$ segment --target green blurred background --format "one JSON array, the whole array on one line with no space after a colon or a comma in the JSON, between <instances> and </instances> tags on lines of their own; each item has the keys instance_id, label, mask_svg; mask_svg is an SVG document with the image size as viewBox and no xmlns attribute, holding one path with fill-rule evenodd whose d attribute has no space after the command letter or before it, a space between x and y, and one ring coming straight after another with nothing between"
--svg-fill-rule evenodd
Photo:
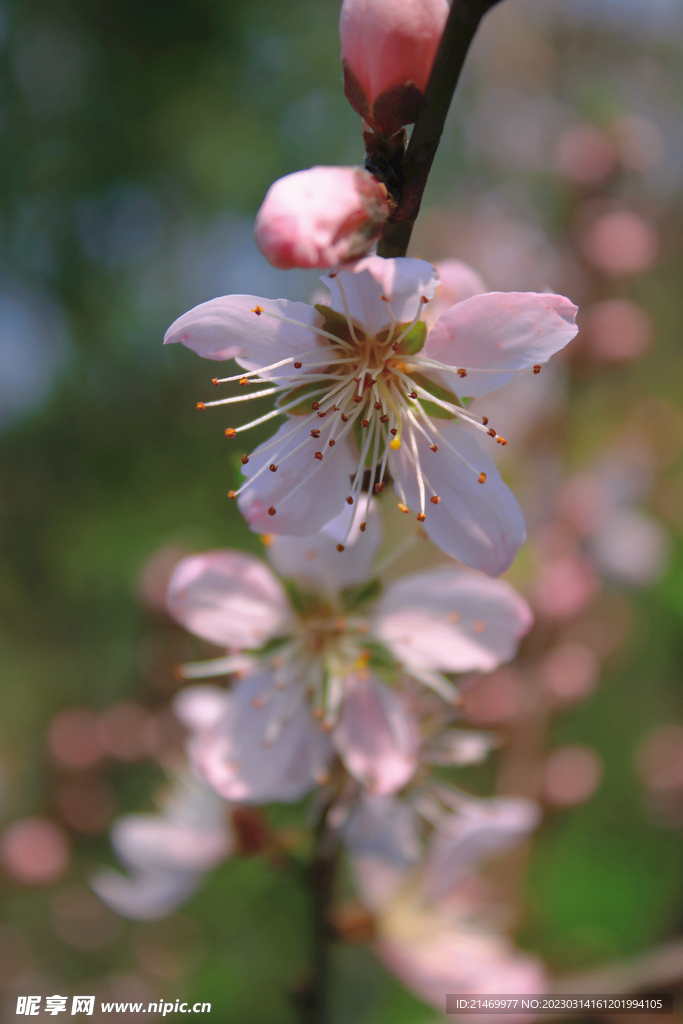
<instances>
[{"instance_id":1,"label":"green blurred background","mask_svg":"<svg viewBox=\"0 0 683 1024\"><path fill-rule=\"evenodd\" d=\"M106 833L114 814L150 808L167 759L181 741L166 706L177 685L172 665L203 652L164 617L146 560L157 551L233 546L262 550L225 495L238 473L218 419L195 413L215 370L181 347L161 349L164 328L191 305L230 291L308 299L316 274L274 271L250 240L253 215L274 178L315 163L361 163L359 121L342 96L336 1L200 0L13 0L0 9L0 146L0 616L0 786L3 823L38 814L56 823L70 841L70 864L53 884L25 885L7 867L0 878L5 911L0 936L0 982L7 997L5 1020L13 1019L16 992L106 991L121 999L185 996L212 1002L214 1018L231 1024L284 1023L297 1019L286 994L305 977L309 960L306 894L297 871L286 873L264 857L232 859L212 874L198 895L167 922L140 925L119 921L88 894L87 872L112 858ZM642 359L602 360L583 347L570 362L570 395L552 442L573 470L636 421L657 453L657 477L648 505L672 534L669 570L651 587L634 591L608 585L599 599L630 616L623 642L604 657L601 686L592 698L554 719L549 742L589 745L599 753L605 776L594 798L576 809L550 811L531 857L521 941L561 974L645 949L681 930L683 783L669 786L666 813L654 806L635 768L638 749L653 728L683 722L681 675L683 652L683 362L682 335L683 21L677 0L506 0L488 19L474 47L428 189L414 255L468 258L495 288L556 288L588 304L613 296L637 302L655 325L655 342ZM404 991L361 945L335 949L334 1021L343 1024L427 1024L436 1014ZM46 730L58 711L79 705L97 713L130 703L156 738L80 772L63 766L48 753ZM582 238L585 220L616 205L636 211L657 238L656 255L617 274L591 262ZM558 155L558 134L569 125L590 125L609 140L627 114L655 127L634 158L579 178ZM273 824L295 831L305 821L305 806L272 809ZM485 792L492 779L485 769L465 776L474 791Z\"/></svg>"}]
</instances>

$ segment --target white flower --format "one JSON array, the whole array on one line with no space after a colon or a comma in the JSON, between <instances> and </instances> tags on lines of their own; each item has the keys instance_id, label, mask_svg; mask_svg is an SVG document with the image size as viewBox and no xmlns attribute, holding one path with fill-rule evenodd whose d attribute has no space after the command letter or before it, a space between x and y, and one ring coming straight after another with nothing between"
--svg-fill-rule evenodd
<instances>
[{"instance_id":1,"label":"white flower","mask_svg":"<svg viewBox=\"0 0 683 1024\"><path fill-rule=\"evenodd\" d=\"M235 359L246 372L214 382L266 383L268 387L214 402L200 403L200 407L241 402L251 397L277 396L278 408L245 426L228 427L226 435L233 437L252 426L286 413L288 418L271 439L242 459L247 480L234 495L252 530L302 537L314 533L339 514L345 502L368 508L362 485L367 476L377 493L384 489L387 469L392 475L403 512L413 508L431 539L446 553L494 577L508 568L526 536L522 513L489 454L480 447L471 431L505 444L485 417L467 411L462 399L481 397L511 381L518 373L534 373L575 335L575 306L562 296L531 293L490 293L474 295L449 307L429 330L424 312L438 285L438 274L429 262L406 258L387 260L371 255L350 269L330 273L321 278L332 292L328 307L235 294L206 302L180 317L168 330L164 343L181 342L209 360Z\"/></svg>"},{"instance_id":2,"label":"white flower","mask_svg":"<svg viewBox=\"0 0 683 1024\"><path fill-rule=\"evenodd\" d=\"M409 781L417 766L420 749L419 732L402 693L382 679L382 672L394 680L403 670L452 701L457 691L443 673L490 669L514 655L518 640L528 629L532 620L527 604L507 584L448 567L417 574L389 585L377 602L377 582L368 582L371 564L381 540L378 510L370 504L364 532L358 526L359 509L349 508L317 535L308 539L275 537L266 549L273 564L290 580L289 593L265 564L244 552L216 551L186 558L178 564L169 585L168 606L172 615L196 635L232 650L226 657L184 667L185 678L242 674L229 692L205 685L180 692L175 710L193 732L189 751L199 771L226 799L260 803L272 800L295 800L324 778L335 751L349 772L376 794L397 792ZM336 548L339 535L347 537L349 559L340 559Z\"/></svg>"}]
</instances>

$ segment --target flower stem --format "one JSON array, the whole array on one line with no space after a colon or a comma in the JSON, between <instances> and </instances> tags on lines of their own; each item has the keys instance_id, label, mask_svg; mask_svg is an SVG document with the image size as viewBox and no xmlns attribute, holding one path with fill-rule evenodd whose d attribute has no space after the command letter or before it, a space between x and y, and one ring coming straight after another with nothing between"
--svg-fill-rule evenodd
<instances>
[{"instance_id":1,"label":"flower stem","mask_svg":"<svg viewBox=\"0 0 683 1024\"><path fill-rule=\"evenodd\" d=\"M468 51L482 17L500 0L453 0L444 31L402 166L403 178L398 204L385 226L377 251L379 256L388 257L405 256L431 168L441 137L453 94Z\"/></svg>"}]
</instances>

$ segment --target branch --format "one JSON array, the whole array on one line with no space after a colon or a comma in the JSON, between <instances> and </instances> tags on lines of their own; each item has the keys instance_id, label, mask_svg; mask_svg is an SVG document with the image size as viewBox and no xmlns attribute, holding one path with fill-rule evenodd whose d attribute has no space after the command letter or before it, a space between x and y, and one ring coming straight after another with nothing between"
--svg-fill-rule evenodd
<instances>
[{"instance_id":1,"label":"branch","mask_svg":"<svg viewBox=\"0 0 683 1024\"><path fill-rule=\"evenodd\" d=\"M482 18L499 0L453 0L447 21L403 163L403 178L400 199L394 212L387 222L377 250L379 255L385 257L405 256L431 168L441 137L453 94L461 73L467 53Z\"/></svg>"}]
</instances>

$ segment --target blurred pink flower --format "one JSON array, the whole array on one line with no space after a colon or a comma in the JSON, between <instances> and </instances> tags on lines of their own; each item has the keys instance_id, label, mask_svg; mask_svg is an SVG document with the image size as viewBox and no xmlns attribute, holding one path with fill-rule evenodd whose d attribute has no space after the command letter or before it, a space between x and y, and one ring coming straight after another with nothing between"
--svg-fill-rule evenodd
<instances>
[{"instance_id":1,"label":"blurred pink flower","mask_svg":"<svg viewBox=\"0 0 683 1024\"><path fill-rule=\"evenodd\" d=\"M602 181L615 170L617 159L617 153L614 143L607 134L593 125L585 124L576 124L564 129L557 140L555 152L555 166L559 174L571 181L581 184L596 184Z\"/></svg>"},{"instance_id":2,"label":"blurred pink flower","mask_svg":"<svg viewBox=\"0 0 683 1024\"><path fill-rule=\"evenodd\" d=\"M608 361L625 361L641 358L651 346L654 334L654 326L648 313L640 306L626 299L606 299L591 306L585 311L582 327L592 352L601 359Z\"/></svg>"},{"instance_id":3,"label":"blurred pink flower","mask_svg":"<svg viewBox=\"0 0 683 1024\"><path fill-rule=\"evenodd\" d=\"M343 0L340 16L340 27L345 93L353 107L376 132L388 135L415 121L448 15L447 0Z\"/></svg>"},{"instance_id":4,"label":"blurred pink flower","mask_svg":"<svg viewBox=\"0 0 683 1024\"><path fill-rule=\"evenodd\" d=\"M475 873L483 862L518 844L539 822L539 809L533 802L520 798L473 799L439 786L438 795L445 803L439 812L436 802L422 798L422 808L435 826L424 856L420 856L419 821L412 806L396 798L363 798L345 829L344 838L351 851L361 898L376 915L376 951L387 967L420 997L443 1012L447 994L543 993L549 983L540 960L517 951L500 926ZM513 1020L531 1019L516 1015Z\"/></svg>"},{"instance_id":5,"label":"blurred pink flower","mask_svg":"<svg viewBox=\"0 0 683 1024\"><path fill-rule=\"evenodd\" d=\"M390 793L402 788L416 770L419 753L417 726L402 695L377 677L374 653L379 642L385 652L376 663L386 665L387 654L394 660L394 670L407 672L451 702L457 691L443 673L488 669L514 656L518 640L531 627L530 609L508 584L451 568L434 569L391 583L378 601L370 604L377 591L371 586L363 593L381 537L378 511L371 503L366 528L362 533L352 507L312 538L270 538L267 553L278 570L302 589L290 604L283 586L261 561L241 552L221 551L190 557L179 564L169 586L168 607L174 617L198 636L232 648L227 657L184 667L187 679L238 673L244 675L229 692L203 687L182 691L176 700L177 714L193 732L189 751L200 772L227 799L261 803L271 800L295 800L321 780L335 750L351 773L375 794ZM338 535L346 535L350 559L339 556Z\"/></svg>"},{"instance_id":6,"label":"blurred pink flower","mask_svg":"<svg viewBox=\"0 0 683 1024\"><path fill-rule=\"evenodd\" d=\"M102 868L91 877L91 886L103 902L121 916L137 920L154 920L170 914L195 891L203 875L232 853L234 841L225 819L225 803L199 779L189 773L178 777L170 794L165 800L162 814L129 814L118 819L111 830L112 845L124 865L133 875L127 877L110 868Z\"/></svg>"},{"instance_id":7,"label":"blurred pink flower","mask_svg":"<svg viewBox=\"0 0 683 1024\"><path fill-rule=\"evenodd\" d=\"M279 408L249 424L225 431L230 436L286 412L290 417L272 438L242 460L247 482L230 496L240 496L240 508L254 531L307 537L339 514L345 502L368 504L361 491L368 464L376 492L384 489L384 473L389 467L405 513L411 506L431 539L448 554L492 576L500 575L511 563L525 538L524 517L490 455L481 449L470 430L506 445L486 419L466 410L458 396L480 397L505 385L520 373L534 373L575 335L575 307L562 296L531 293L486 293L450 306L429 332L422 313L439 285L435 269L427 262L406 258L385 260L375 256L360 261L353 269L323 276L332 293L330 307L261 299L250 296L228 296L202 304L178 319L166 334L165 343L181 342L208 359L235 359L247 371L233 379L273 384L252 396L279 395ZM231 404L250 397L243 394L200 406Z\"/></svg>"},{"instance_id":8,"label":"blurred pink flower","mask_svg":"<svg viewBox=\"0 0 683 1024\"><path fill-rule=\"evenodd\" d=\"M67 838L63 830L52 822L46 819L36 817L17 820L8 825L0 838L0 860L7 871L21 882L31 885L46 885L57 881L67 869L70 858L70 851Z\"/></svg>"},{"instance_id":9,"label":"blurred pink flower","mask_svg":"<svg viewBox=\"0 0 683 1024\"><path fill-rule=\"evenodd\" d=\"M381 232L381 225L390 213L386 187L361 167L334 167L319 166L285 176L272 184L256 217L254 233L257 244L270 263L283 270L297 267L322 269L366 255Z\"/></svg>"},{"instance_id":10,"label":"blurred pink flower","mask_svg":"<svg viewBox=\"0 0 683 1024\"><path fill-rule=\"evenodd\" d=\"M548 802L560 806L573 806L587 801L596 791L601 781L603 772L600 759L596 751L587 746L569 745L554 750L546 760L543 782L543 795Z\"/></svg>"},{"instance_id":11,"label":"blurred pink flower","mask_svg":"<svg viewBox=\"0 0 683 1024\"><path fill-rule=\"evenodd\" d=\"M586 256L594 265L608 275L615 276L641 273L647 270L654 263L659 247L657 230L651 222L635 212L628 210L618 210L598 216L589 226L583 235L582 246Z\"/></svg>"}]
</instances>

